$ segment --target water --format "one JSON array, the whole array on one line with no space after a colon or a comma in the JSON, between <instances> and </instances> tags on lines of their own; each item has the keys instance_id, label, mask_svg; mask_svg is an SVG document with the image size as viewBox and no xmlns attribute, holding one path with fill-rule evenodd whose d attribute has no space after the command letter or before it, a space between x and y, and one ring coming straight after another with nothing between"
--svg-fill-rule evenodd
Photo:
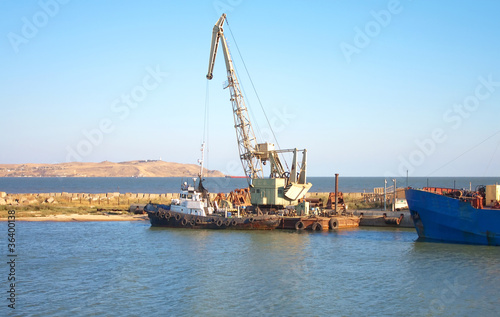
<instances>
[{"instance_id":1,"label":"water","mask_svg":"<svg viewBox=\"0 0 500 317\"><path fill-rule=\"evenodd\" d=\"M0 178L0 190L9 193L48 193L52 192L93 193L119 192L124 193L177 193L183 181L193 181L189 178L126 178L122 177L116 178L8 178ZM500 181L500 177L434 177L430 178L420 177L409 177L407 185L419 188L426 186L456 188L474 188L478 185L494 184ZM339 190L343 192L373 192L373 187L384 187L384 177L339 177ZM226 193L238 188L243 188L248 186L246 179L212 178L206 178L205 187L211 192L215 193L222 192ZM309 177L307 181L313 184L310 192L333 192L335 188L335 182L334 177ZM406 178L397 178L397 187L405 187L407 183ZM393 185L392 179L387 179L389 186Z\"/></svg>"},{"instance_id":2,"label":"water","mask_svg":"<svg viewBox=\"0 0 500 317\"><path fill-rule=\"evenodd\" d=\"M415 242L417 235L413 229L370 229L362 228L321 233L287 231L259 232L241 232L153 228L146 222L73 222L67 223L45 222L17 222L17 307L15 312L20 316L84 316L95 315L118 316L346 316L464 316L497 316L499 311L500 277L500 247L491 247ZM7 311L7 302L3 301L0 313ZM3 261L7 257L2 250Z\"/></svg>"}]
</instances>

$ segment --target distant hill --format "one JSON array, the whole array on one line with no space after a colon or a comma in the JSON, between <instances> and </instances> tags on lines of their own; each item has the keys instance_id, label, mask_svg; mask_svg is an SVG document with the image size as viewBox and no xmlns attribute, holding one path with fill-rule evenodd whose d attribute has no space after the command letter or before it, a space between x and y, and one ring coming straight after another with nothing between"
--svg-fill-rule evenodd
<instances>
[{"instance_id":1,"label":"distant hill","mask_svg":"<svg viewBox=\"0 0 500 317\"><path fill-rule=\"evenodd\" d=\"M0 177L194 177L198 176L200 168L197 164L186 164L167 162L156 160L147 160L145 161L134 161L114 163L106 161L98 163L87 163L77 162L54 164L0 164ZM224 177L224 174L218 171L204 169L204 177Z\"/></svg>"}]
</instances>

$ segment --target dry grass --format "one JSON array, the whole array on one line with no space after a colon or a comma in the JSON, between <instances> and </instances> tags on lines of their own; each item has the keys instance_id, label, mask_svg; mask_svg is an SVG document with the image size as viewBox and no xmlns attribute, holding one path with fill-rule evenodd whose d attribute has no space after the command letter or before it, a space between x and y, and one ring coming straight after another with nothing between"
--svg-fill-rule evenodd
<instances>
[{"instance_id":1,"label":"dry grass","mask_svg":"<svg viewBox=\"0 0 500 317\"><path fill-rule=\"evenodd\" d=\"M72 214L89 215L87 214L95 215L113 213L128 213L131 204L147 204L151 199L126 199L117 197L100 200L78 199L74 200L67 197L58 197L51 203L45 202L45 198L34 198L28 203L22 203L15 205L0 205L0 218L7 218L9 210L16 210L16 217L42 217L56 215L68 215ZM169 204L171 199L159 199L150 201L154 203Z\"/></svg>"},{"instance_id":2,"label":"dry grass","mask_svg":"<svg viewBox=\"0 0 500 317\"><path fill-rule=\"evenodd\" d=\"M96 209L81 207L75 207L47 206L48 208L44 206L0 206L0 218L7 218L9 210L16 210L16 217L44 217L53 215L86 214L100 214Z\"/></svg>"}]
</instances>

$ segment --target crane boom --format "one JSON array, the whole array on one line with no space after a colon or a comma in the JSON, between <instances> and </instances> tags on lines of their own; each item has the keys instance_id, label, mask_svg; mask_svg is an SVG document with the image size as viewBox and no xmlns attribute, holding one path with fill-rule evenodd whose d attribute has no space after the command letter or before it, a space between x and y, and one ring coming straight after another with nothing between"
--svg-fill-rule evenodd
<instances>
[{"instance_id":1,"label":"crane boom","mask_svg":"<svg viewBox=\"0 0 500 317\"><path fill-rule=\"evenodd\" d=\"M240 157L245 173L249 182L255 178L263 178L263 173L262 162L257 153L257 142L250 120L247 108L245 104L238 80L235 72L227 43L223 30L223 25L226 18L226 14L222 14L213 29L208 72L206 78L210 80L213 78L213 70L219 43L221 40L226 67L228 80L227 85L223 88L229 88L230 92L237 138Z\"/></svg>"}]
</instances>

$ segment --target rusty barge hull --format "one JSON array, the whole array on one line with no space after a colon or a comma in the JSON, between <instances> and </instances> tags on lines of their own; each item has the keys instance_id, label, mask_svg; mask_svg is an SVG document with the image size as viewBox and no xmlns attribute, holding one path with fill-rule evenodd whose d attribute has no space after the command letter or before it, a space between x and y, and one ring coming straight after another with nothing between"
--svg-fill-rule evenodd
<instances>
[{"instance_id":1,"label":"rusty barge hull","mask_svg":"<svg viewBox=\"0 0 500 317\"><path fill-rule=\"evenodd\" d=\"M353 216L320 217L315 216L313 217L283 217L280 224L278 228L281 229L300 230L323 231L342 229L349 228L359 227L359 217Z\"/></svg>"},{"instance_id":2,"label":"rusty barge hull","mask_svg":"<svg viewBox=\"0 0 500 317\"><path fill-rule=\"evenodd\" d=\"M259 215L243 217L225 217L221 215L214 215L204 216L187 214L165 209L159 205L153 204L148 204L144 209L148 216L152 227L184 228L191 229L210 229L219 230L223 229L236 230L272 230L276 229L323 231L357 227L359 226L360 218L355 216L341 216L331 217L309 216L286 217L275 215Z\"/></svg>"},{"instance_id":3,"label":"rusty barge hull","mask_svg":"<svg viewBox=\"0 0 500 317\"><path fill-rule=\"evenodd\" d=\"M155 212L147 211L148 216L152 227L186 228L191 229L212 229L219 230L223 229L236 230L272 230L276 229L295 230L324 231L341 229L359 227L359 217L335 217L331 218L325 217L281 217L272 215L238 218L226 218L222 216L202 216L190 215L169 211L162 211Z\"/></svg>"}]
</instances>

